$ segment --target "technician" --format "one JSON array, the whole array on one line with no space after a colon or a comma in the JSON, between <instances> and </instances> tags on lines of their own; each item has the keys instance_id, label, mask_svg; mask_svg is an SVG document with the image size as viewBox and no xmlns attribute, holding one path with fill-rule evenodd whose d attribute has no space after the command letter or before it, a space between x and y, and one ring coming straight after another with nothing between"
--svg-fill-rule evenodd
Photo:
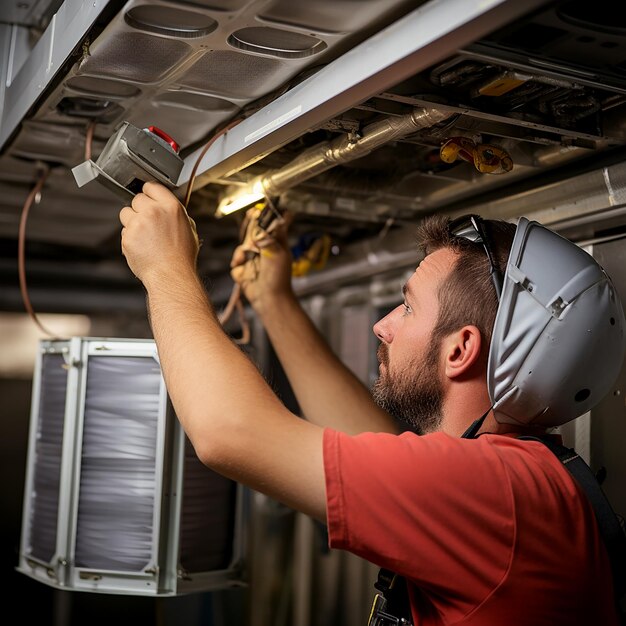
<instances>
[{"instance_id":1,"label":"technician","mask_svg":"<svg viewBox=\"0 0 626 626\"><path fill-rule=\"evenodd\" d=\"M305 420L287 410L248 358L223 331L196 271L198 241L193 224L176 197L158 183L148 183L121 214L123 255L147 291L149 315L167 387L178 416L200 459L214 470L327 523L331 547L345 549L404 577L413 625L617 625L609 560L591 505L563 465L542 442L519 439L521 435L542 433L589 410L609 392L624 361L624 313L609 278L590 255L546 228L522 218L516 227L471 216L453 223L436 217L422 225L419 236L426 255L403 288L404 302L373 327L380 341L380 376L371 395L328 348L298 304L290 288L288 251L284 239L263 253L255 285L236 252L233 273L263 321L296 394ZM416 430L398 434L395 418L405 419Z\"/></svg>"}]
</instances>

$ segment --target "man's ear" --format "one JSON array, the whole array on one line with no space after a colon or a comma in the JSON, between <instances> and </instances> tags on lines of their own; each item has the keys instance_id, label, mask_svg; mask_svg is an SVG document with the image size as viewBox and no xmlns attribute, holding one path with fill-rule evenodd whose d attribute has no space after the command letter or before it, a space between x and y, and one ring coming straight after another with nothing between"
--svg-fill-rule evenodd
<instances>
[{"instance_id":1,"label":"man's ear","mask_svg":"<svg viewBox=\"0 0 626 626\"><path fill-rule=\"evenodd\" d=\"M459 377L467 374L476 364L479 360L482 352L483 342L481 334L478 328L472 325L467 325L444 338L442 342L442 355L445 359L444 365L445 369L445 375L450 379Z\"/></svg>"}]
</instances>

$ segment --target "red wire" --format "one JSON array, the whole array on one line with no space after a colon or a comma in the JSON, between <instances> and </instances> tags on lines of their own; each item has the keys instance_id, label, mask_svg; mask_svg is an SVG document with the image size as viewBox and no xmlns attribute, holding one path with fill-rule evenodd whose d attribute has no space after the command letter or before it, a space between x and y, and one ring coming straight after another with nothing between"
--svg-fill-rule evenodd
<instances>
[{"instance_id":1,"label":"red wire","mask_svg":"<svg viewBox=\"0 0 626 626\"><path fill-rule=\"evenodd\" d=\"M92 120L89 124L86 131L84 157L85 161L91 160L93 139L96 124L96 120Z\"/></svg>"},{"instance_id":2,"label":"red wire","mask_svg":"<svg viewBox=\"0 0 626 626\"><path fill-rule=\"evenodd\" d=\"M184 207L187 208L192 191L193 185L200 162L210 147L219 137L223 135L229 130L241 122L245 118L239 118L232 121L224 127L219 130L207 143L204 147L196 160L189 179L185 196Z\"/></svg>"},{"instance_id":3,"label":"red wire","mask_svg":"<svg viewBox=\"0 0 626 626\"><path fill-rule=\"evenodd\" d=\"M241 344L247 344L250 339L250 331L241 300L241 290L240 285L234 284L229 300L224 310L218 317L219 321L223 325L228 321L234 310L237 310L242 330L242 337L235 342ZM245 118L239 118L232 121L224 127L219 130L206 144L197 158L191 173L187 186L184 204L185 209L187 209L193 188L197 170L202 159L210 147L217 139L238 124Z\"/></svg>"},{"instance_id":4,"label":"red wire","mask_svg":"<svg viewBox=\"0 0 626 626\"><path fill-rule=\"evenodd\" d=\"M37 182L28 195L25 201L22 211L19 225L18 244L18 268L20 289L23 301L27 312L35 323L43 333L51 337L55 337L54 333L45 328L38 318L32 306L28 293L25 268L25 237L28 214L34 200L41 191L49 173L49 169L47 167L40 176Z\"/></svg>"}]
</instances>

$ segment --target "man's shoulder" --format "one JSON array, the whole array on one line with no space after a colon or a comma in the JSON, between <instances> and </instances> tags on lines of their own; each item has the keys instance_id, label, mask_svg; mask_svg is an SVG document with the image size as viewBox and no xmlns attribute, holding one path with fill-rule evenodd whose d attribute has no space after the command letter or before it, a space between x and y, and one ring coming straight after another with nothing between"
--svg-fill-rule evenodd
<instances>
[{"instance_id":1,"label":"man's shoulder","mask_svg":"<svg viewBox=\"0 0 626 626\"><path fill-rule=\"evenodd\" d=\"M409 431L398 434L368 432L355 435L349 435L333 431L328 433L333 448L340 449L342 458L363 459L369 462L373 459L383 460L390 459L398 466L404 463L427 463L436 468L445 468L447 472L455 468L459 471L471 471L481 467L494 477L502 472L513 473L521 471L523 476L533 471L548 471L560 473L563 465L543 442L521 439L518 433L495 434L487 433L473 439L466 439L440 431L422 435Z\"/></svg>"}]
</instances>

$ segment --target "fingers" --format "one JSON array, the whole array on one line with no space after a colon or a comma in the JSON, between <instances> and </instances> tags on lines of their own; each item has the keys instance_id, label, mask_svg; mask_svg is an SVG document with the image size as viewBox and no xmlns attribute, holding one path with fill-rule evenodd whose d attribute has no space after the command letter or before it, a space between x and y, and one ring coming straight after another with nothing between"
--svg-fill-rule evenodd
<instances>
[{"instance_id":1,"label":"fingers","mask_svg":"<svg viewBox=\"0 0 626 626\"><path fill-rule=\"evenodd\" d=\"M166 187L162 184L155 181L147 181L142 187L142 192L150 198L161 203L174 201L176 204L180 204L178 198Z\"/></svg>"},{"instance_id":2,"label":"fingers","mask_svg":"<svg viewBox=\"0 0 626 626\"><path fill-rule=\"evenodd\" d=\"M231 266L230 274L233 281L238 284L241 284L243 277L245 271L243 265L239 265L235 267Z\"/></svg>"},{"instance_id":3,"label":"fingers","mask_svg":"<svg viewBox=\"0 0 626 626\"><path fill-rule=\"evenodd\" d=\"M271 235L284 247L286 247L288 239L287 237L289 228L294 219L294 214L286 210L282 215L280 220L275 221L276 226Z\"/></svg>"},{"instance_id":4,"label":"fingers","mask_svg":"<svg viewBox=\"0 0 626 626\"><path fill-rule=\"evenodd\" d=\"M230 267L234 268L241 265L245 263L246 259L246 253L243 244L236 247L234 251L231 260Z\"/></svg>"},{"instance_id":5,"label":"fingers","mask_svg":"<svg viewBox=\"0 0 626 626\"><path fill-rule=\"evenodd\" d=\"M135 212L130 206L125 206L120 210L119 215L119 219L122 225L126 227L131 219Z\"/></svg>"},{"instance_id":6,"label":"fingers","mask_svg":"<svg viewBox=\"0 0 626 626\"><path fill-rule=\"evenodd\" d=\"M156 207L169 211L175 211L184 210L183 206L175 195L166 187L158 182L148 181L142 187L142 192L136 194L131 203L131 208L136 212L146 211Z\"/></svg>"},{"instance_id":7,"label":"fingers","mask_svg":"<svg viewBox=\"0 0 626 626\"><path fill-rule=\"evenodd\" d=\"M258 268L254 258L242 264L236 266L231 269L230 274L233 281L245 289L248 284L255 281L258 276Z\"/></svg>"}]
</instances>

